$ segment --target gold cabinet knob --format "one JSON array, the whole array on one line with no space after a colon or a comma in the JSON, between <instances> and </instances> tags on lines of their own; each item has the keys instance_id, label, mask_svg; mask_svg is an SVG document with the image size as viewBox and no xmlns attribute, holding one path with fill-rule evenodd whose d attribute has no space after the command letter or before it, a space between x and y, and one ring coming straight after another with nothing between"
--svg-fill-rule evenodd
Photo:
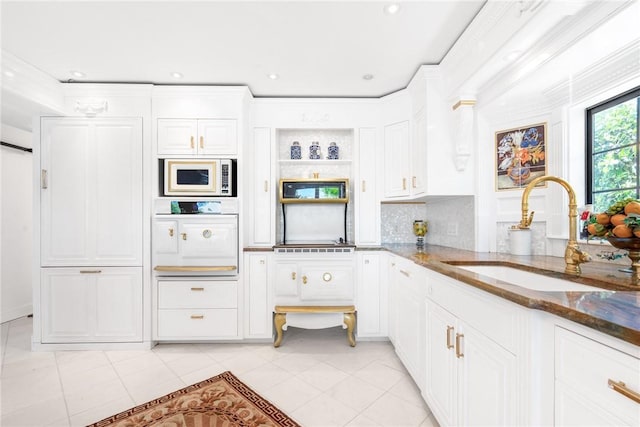
<instances>
[{"instance_id":1,"label":"gold cabinet knob","mask_svg":"<svg viewBox=\"0 0 640 427\"><path fill-rule=\"evenodd\" d=\"M302 280L303 284L307 284L307 282L308 280L306 275L303 275Z\"/></svg>"}]
</instances>

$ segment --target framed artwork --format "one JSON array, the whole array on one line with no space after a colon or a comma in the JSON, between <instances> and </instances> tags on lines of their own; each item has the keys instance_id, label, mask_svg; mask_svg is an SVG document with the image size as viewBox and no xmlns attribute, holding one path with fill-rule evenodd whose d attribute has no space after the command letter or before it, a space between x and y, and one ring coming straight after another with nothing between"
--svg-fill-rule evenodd
<instances>
[{"instance_id":1,"label":"framed artwork","mask_svg":"<svg viewBox=\"0 0 640 427\"><path fill-rule=\"evenodd\" d=\"M499 131L495 133L496 149L496 191L524 188L536 177L546 175L546 122L517 128ZM538 186L546 186L545 182Z\"/></svg>"}]
</instances>

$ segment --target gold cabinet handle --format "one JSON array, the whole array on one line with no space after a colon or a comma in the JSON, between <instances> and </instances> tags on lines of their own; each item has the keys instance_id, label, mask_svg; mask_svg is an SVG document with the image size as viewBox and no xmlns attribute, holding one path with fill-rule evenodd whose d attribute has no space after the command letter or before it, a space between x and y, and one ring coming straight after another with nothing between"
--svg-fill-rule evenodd
<instances>
[{"instance_id":1,"label":"gold cabinet handle","mask_svg":"<svg viewBox=\"0 0 640 427\"><path fill-rule=\"evenodd\" d=\"M405 275L406 277L410 277L410 273L404 270L399 270L401 274Z\"/></svg>"},{"instance_id":2,"label":"gold cabinet handle","mask_svg":"<svg viewBox=\"0 0 640 427\"><path fill-rule=\"evenodd\" d=\"M264 192L268 192L268 187L269 189L268 182L266 179L264 182Z\"/></svg>"},{"instance_id":3,"label":"gold cabinet handle","mask_svg":"<svg viewBox=\"0 0 640 427\"><path fill-rule=\"evenodd\" d=\"M632 400L637 403L640 403L640 393L637 392L628 388L624 382L620 381L615 381L611 379L608 379L608 386L615 391Z\"/></svg>"},{"instance_id":4,"label":"gold cabinet handle","mask_svg":"<svg viewBox=\"0 0 640 427\"><path fill-rule=\"evenodd\" d=\"M200 135L199 142L200 149L204 149L204 138L205 137L201 136Z\"/></svg>"},{"instance_id":5,"label":"gold cabinet handle","mask_svg":"<svg viewBox=\"0 0 640 427\"><path fill-rule=\"evenodd\" d=\"M102 272L101 270L80 270L80 273L83 274L98 274Z\"/></svg>"},{"instance_id":6,"label":"gold cabinet handle","mask_svg":"<svg viewBox=\"0 0 640 427\"><path fill-rule=\"evenodd\" d=\"M174 230L173 228L169 228L168 231L169 236L172 237L174 236Z\"/></svg>"},{"instance_id":7,"label":"gold cabinet handle","mask_svg":"<svg viewBox=\"0 0 640 427\"><path fill-rule=\"evenodd\" d=\"M204 319L204 315L191 315L190 318L193 319Z\"/></svg>"},{"instance_id":8,"label":"gold cabinet handle","mask_svg":"<svg viewBox=\"0 0 640 427\"><path fill-rule=\"evenodd\" d=\"M303 275L302 280L303 284L307 284L307 276L305 275Z\"/></svg>"},{"instance_id":9,"label":"gold cabinet handle","mask_svg":"<svg viewBox=\"0 0 640 427\"><path fill-rule=\"evenodd\" d=\"M362 192L366 192L366 181L364 180L362 181L361 190Z\"/></svg>"},{"instance_id":10,"label":"gold cabinet handle","mask_svg":"<svg viewBox=\"0 0 640 427\"><path fill-rule=\"evenodd\" d=\"M459 358L463 358L464 356L463 350L462 347L463 342L464 334L456 334L456 357Z\"/></svg>"},{"instance_id":11,"label":"gold cabinet handle","mask_svg":"<svg viewBox=\"0 0 640 427\"><path fill-rule=\"evenodd\" d=\"M402 178L402 189L405 190L406 190L406 178Z\"/></svg>"},{"instance_id":12,"label":"gold cabinet handle","mask_svg":"<svg viewBox=\"0 0 640 427\"><path fill-rule=\"evenodd\" d=\"M291 275L291 280L296 280L296 272L292 272Z\"/></svg>"},{"instance_id":13,"label":"gold cabinet handle","mask_svg":"<svg viewBox=\"0 0 640 427\"><path fill-rule=\"evenodd\" d=\"M416 176L412 176L412 188L414 188L415 190L416 186Z\"/></svg>"},{"instance_id":14,"label":"gold cabinet handle","mask_svg":"<svg viewBox=\"0 0 640 427\"><path fill-rule=\"evenodd\" d=\"M185 233L181 233L182 240L186 241L187 239L187 234Z\"/></svg>"},{"instance_id":15,"label":"gold cabinet handle","mask_svg":"<svg viewBox=\"0 0 640 427\"><path fill-rule=\"evenodd\" d=\"M332 280L332 276L331 273L327 272L325 272L322 277L323 279L323 281L328 282Z\"/></svg>"},{"instance_id":16,"label":"gold cabinet handle","mask_svg":"<svg viewBox=\"0 0 640 427\"><path fill-rule=\"evenodd\" d=\"M195 148L194 140L194 136L191 136L190 139L190 148L193 149Z\"/></svg>"},{"instance_id":17,"label":"gold cabinet handle","mask_svg":"<svg viewBox=\"0 0 640 427\"><path fill-rule=\"evenodd\" d=\"M41 172L41 188L43 189L47 189L48 187L48 173L46 169L42 169Z\"/></svg>"},{"instance_id":18,"label":"gold cabinet handle","mask_svg":"<svg viewBox=\"0 0 640 427\"><path fill-rule=\"evenodd\" d=\"M450 349L454 347L453 342L453 335L454 327L452 326L447 325L446 339L447 343L447 349Z\"/></svg>"},{"instance_id":19,"label":"gold cabinet handle","mask_svg":"<svg viewBox=\"0 0 640 427\"><path fill-rule=\"evenodd\" d=\"M190 287L191 291L204 291L204 288L202 287L191 287L191 289Z\"/></svg>"}]
</instances>

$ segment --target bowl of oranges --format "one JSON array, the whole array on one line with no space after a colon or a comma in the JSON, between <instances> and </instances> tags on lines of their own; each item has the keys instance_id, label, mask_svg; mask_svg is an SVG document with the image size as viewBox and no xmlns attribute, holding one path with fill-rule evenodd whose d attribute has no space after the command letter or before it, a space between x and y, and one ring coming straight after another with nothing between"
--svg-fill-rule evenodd
<instances>
[{"instance_id":1,"label":"bowl of oranges","mask_svg":"<svg viewBox=\"0 0 640 427\"><path fill-rule=\"evenodd\" d=\"M627 198L614 203L604 212L591 214L588 221L587 230L591 238L606 238L615 248L624 249L640 250L640 201L631 198Z\"/></svg>"}]
</instances>

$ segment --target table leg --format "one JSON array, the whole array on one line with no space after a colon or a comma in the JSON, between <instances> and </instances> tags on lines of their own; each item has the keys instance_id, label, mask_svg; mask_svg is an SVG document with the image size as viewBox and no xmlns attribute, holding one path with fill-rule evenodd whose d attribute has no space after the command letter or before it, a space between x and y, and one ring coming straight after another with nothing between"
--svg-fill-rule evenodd
<instances>
[{"instance_id":1,"label":"table leg","mask_svg":"<svg viewBox=\"0 0 640 427\"><path fill-rule=\"evenodd\" d=\"M274 316L274 324L277 336L276 335L276 340L274 342L274 347L279 347L282 341L283 337L283 332L282 328L283 326L286 322L286 313L276 313Z\"/></svg>"},{"instance_id":2,"label":"table leg","mask_svg":"<svg viewBox=\"0 0 640 427\"><path fill-rule=\"evenodd\" d=\"M355 341L354 334L356 319L355 313L344 313L344 323L347 327L347 335L348 341L351 347L355 347L356 343Z\"/></svg>"}]
</instances>

